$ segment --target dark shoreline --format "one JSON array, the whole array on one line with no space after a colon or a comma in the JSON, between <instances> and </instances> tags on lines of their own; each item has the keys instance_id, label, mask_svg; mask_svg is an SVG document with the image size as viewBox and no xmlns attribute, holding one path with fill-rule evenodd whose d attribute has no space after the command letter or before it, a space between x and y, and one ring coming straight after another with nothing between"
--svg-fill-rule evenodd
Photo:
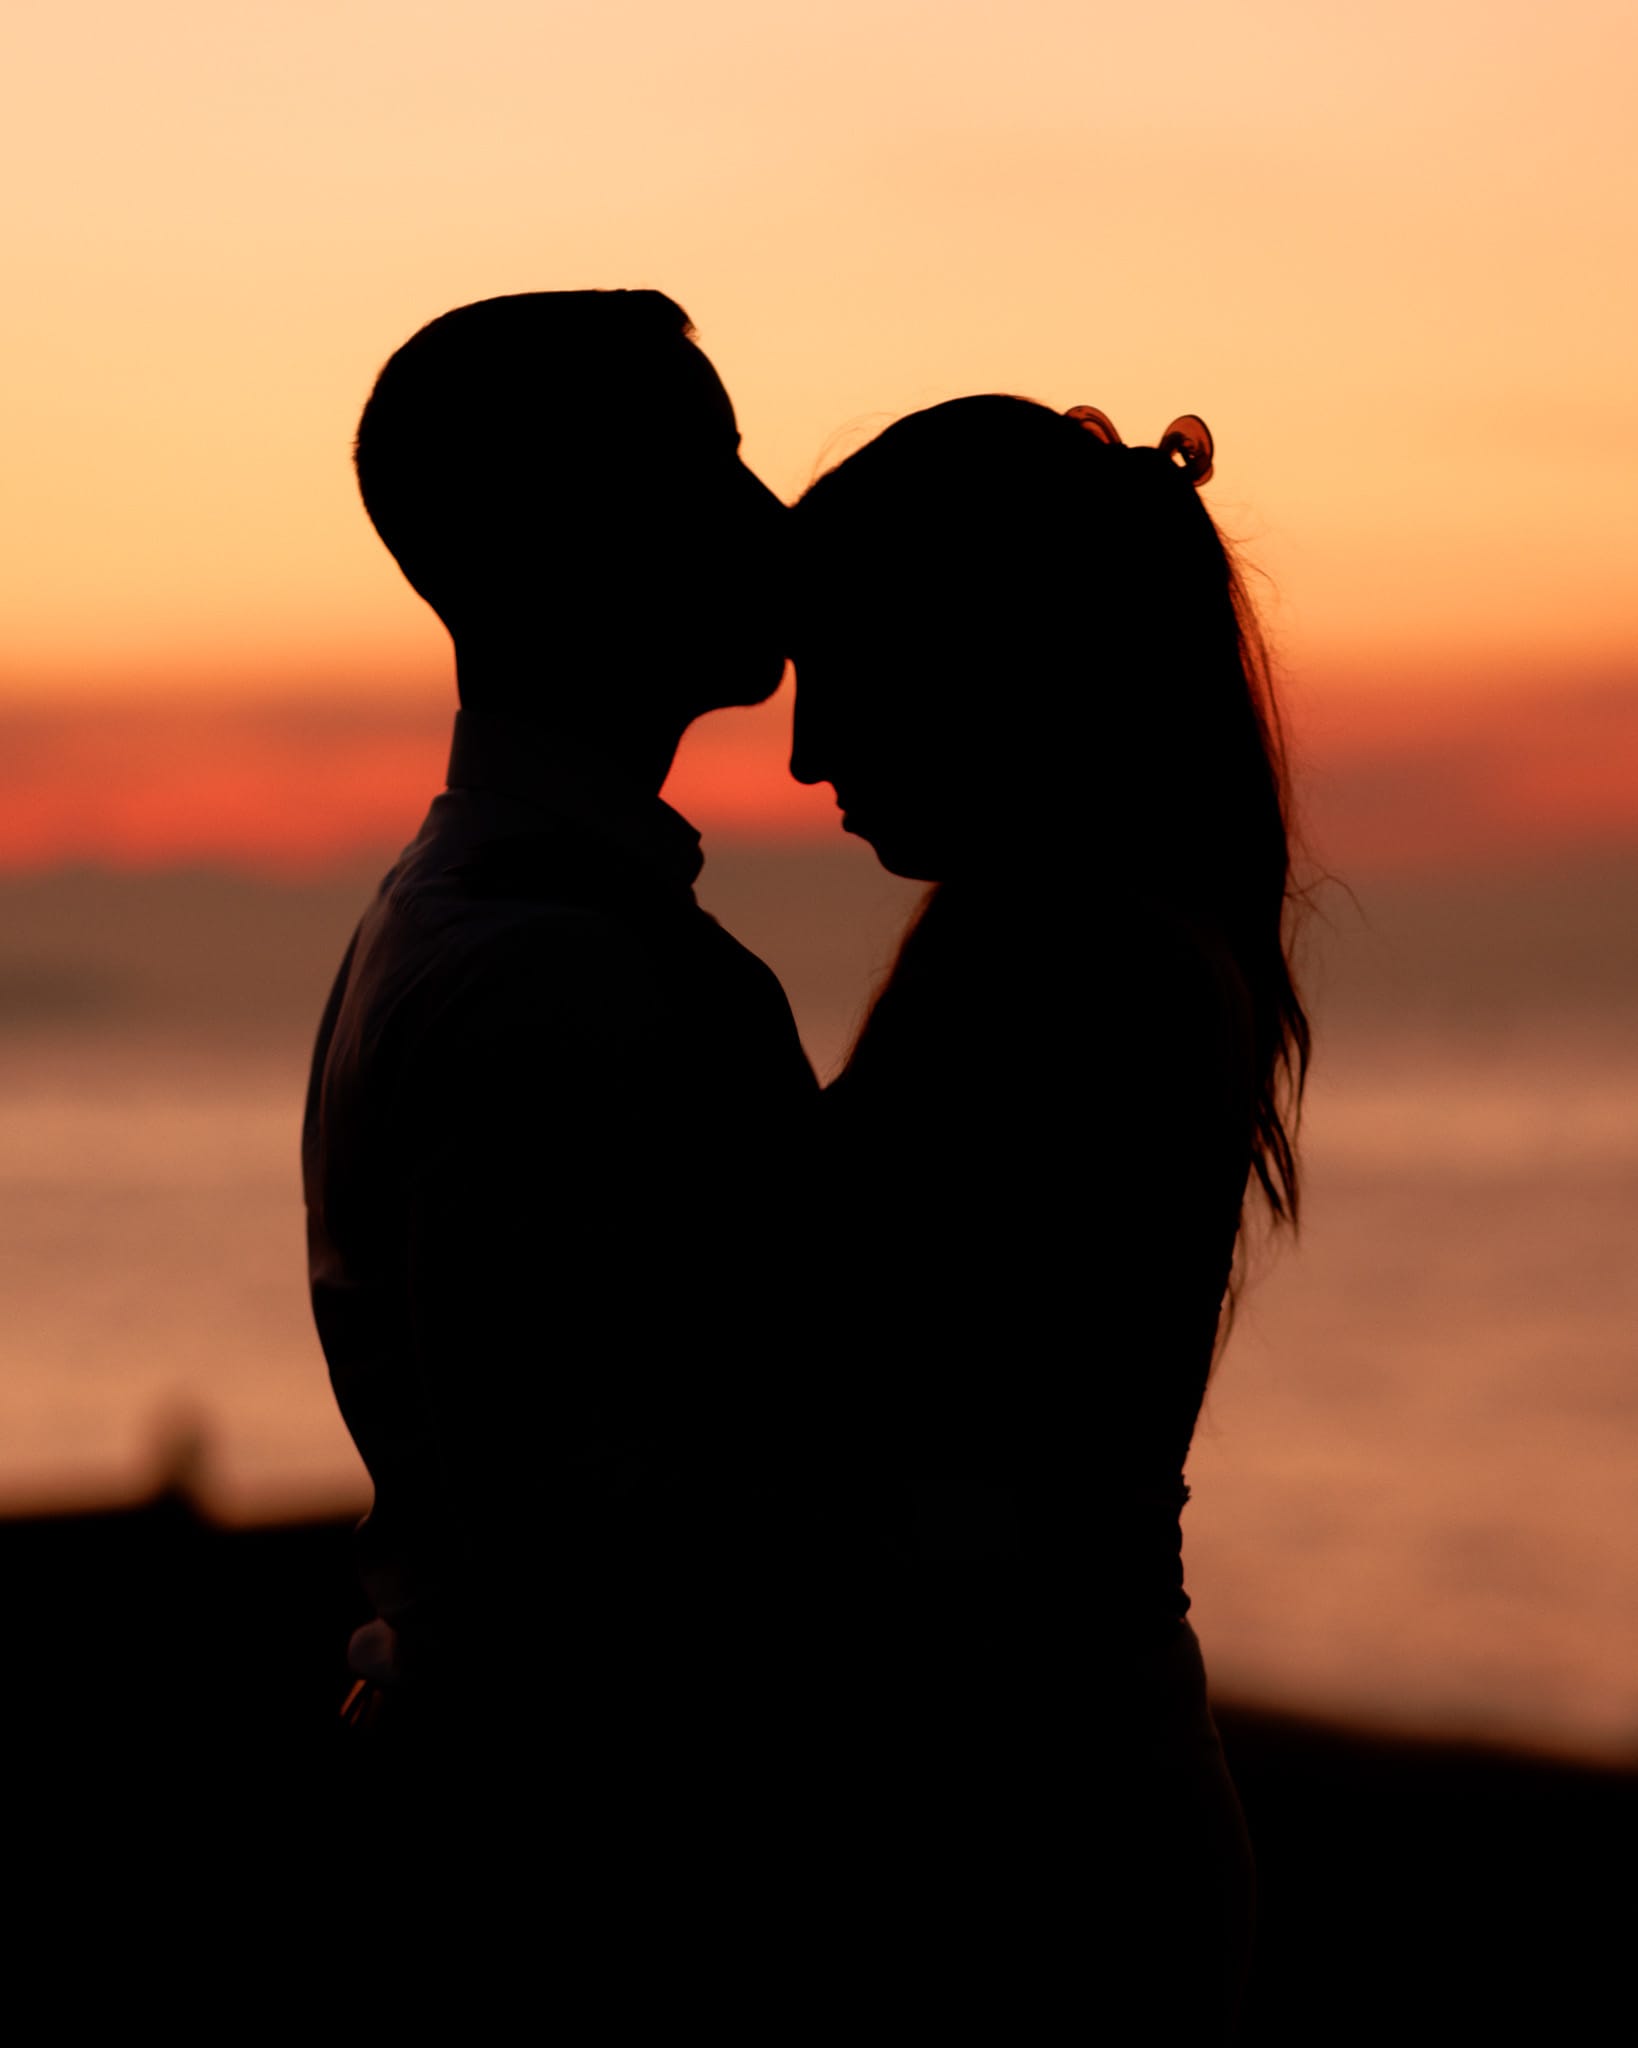
<instances>
[{"instance_id":1,"label":"dark shoreline","mask_svg":"<svg viewBox=\"0 0 1638 2048\"><path fill-rule=\"evenodd\" d=\"M1322 1723L1227 1699L1215 1709L1257 1849L1260 1898L1259 1950L1244 2045L1377 2040L1437 2027L1462 2040L1586 2039L1601 2012L1621 2009L1635 1893L1628 1859L1638 1817L1638 1772L1448 1741L1406 1738ZM306 1757L334 1755L336 1707L347 1683L341 1653L363 1606L352 1580L346 1520L227 1529L206 1519L176 1485L135 1506L0 1519L0 1583L7 1589L13 1759L35 1759L71 1803L78 1772L117 1780L121 1758L132 1775L194 1731L212 1730L276 1781L282 1764L299 1773Z\"/></svg>"}]
</instances>

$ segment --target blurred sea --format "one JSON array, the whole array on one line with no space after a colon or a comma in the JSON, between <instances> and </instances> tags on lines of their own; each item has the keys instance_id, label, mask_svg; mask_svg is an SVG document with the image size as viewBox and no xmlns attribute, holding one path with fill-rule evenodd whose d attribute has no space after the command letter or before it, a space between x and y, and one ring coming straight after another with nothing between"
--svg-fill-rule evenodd
<instances>
[{"instance_id":1,"label":"blurred sea","mask_svg":"<svg viewBox=\"0 0 1638 2048\"><path fill-rule=\"evenodd\" d=\"M1196 1440L1185 1526L1187 1575L1213 1679L1223 1692L1350 1719L1638 1761L1638 861L1612 860L1547 871L1385 881L1320 894L1306 940L1320 1045L1304 1136L1308 1211L1302 1242L1261 1252ZM363 1477L331 1403L305 1300L297 1141L308 1044L331 972L373 876L294 886L205 871L118 875L77 869L0 882L0 1510L136 1495L169 1441L198 1434L209 1502L235 1520L359 1506ZM832 1070L917 890L883 875L862 847L776 849L738 843L712 852L700 896L782 975L817 1067Z\"/></svg>"}]
</instances>

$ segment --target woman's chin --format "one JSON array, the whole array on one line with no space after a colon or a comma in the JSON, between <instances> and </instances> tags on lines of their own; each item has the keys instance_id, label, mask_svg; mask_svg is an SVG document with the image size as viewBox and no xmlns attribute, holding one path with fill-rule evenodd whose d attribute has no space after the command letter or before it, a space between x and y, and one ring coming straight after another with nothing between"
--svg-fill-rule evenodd
<instances>
[{"instance_id":1,"label":"woman's chin","mask_svg":"<svg viewBox=\"0 0 1638 2048\"><path fill-rule=\"evenodd\" d=\"M844 811L841 821L843 831L860 838L870 845L881 865L889 872L906 879L935 882L942 878L944 865L929 847L884 831L878 826Z\"/></svg>"}]
</instances>

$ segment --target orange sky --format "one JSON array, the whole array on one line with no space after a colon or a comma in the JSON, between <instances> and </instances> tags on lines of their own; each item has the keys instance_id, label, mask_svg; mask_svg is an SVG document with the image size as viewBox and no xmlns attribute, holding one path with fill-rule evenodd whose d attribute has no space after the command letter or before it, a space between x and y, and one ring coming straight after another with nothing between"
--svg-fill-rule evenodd
<instances>
[{"instance_id":1,"label":"orange sky","mask_svg":"<svg viewBox=\"0 0 1638 2048\"><path fill-rule=\"evenodd\" d=\"M448 738L448 712L439 700L397 703L383 696L326 711L305 703L107 702L87 711L43 704L0 711L0 871L89 859L117 866L217 863L294 877L351 860L381 862L412 834L441 779ZM1293 752L1305 840L1312 856L1350 880L1401 869L1493 866L1514 860L1638 852L1638 687L1584 687L1512 696L1331 692L1295 705ZM839 828L830 790L798 787L788 774L790 684L761 709L715 713L691 729L665 793L708 838L833 838Z\"/></svg>"},{"instance_id":2,"label":"orange sky","mask_svg":"<svg viewBox=\"0 0 1638 2048\"><path fill-rule=\"evenodd\" d=\"M1441 693L1455 708L1638 677L1631 496L1637 430L1632 79L1638 72L1638 15L1625 0L1379 0L1359 9L1283 0L1097 9L1080 0L840 0L786 7L755 0L472 0L467 4L71 0L12 19L0 72L0 159L7 213L0 691L12 709L82 707L89 747L107 705L296 701L362 694L430 719L450 688L447 644L363 521L346 458L352 423L380 359L432 313L486 293L592 283L656 283L688 306L739 407L749 460L788 496L820 461L907 408L993 387L1104 407L1134 440L1194 408L1218 436L1212 510L1271 580L1261 588L1300 701L1314 708ZM230 748L195 777L228 820L254 806ZM78 758L65 738L35 778ZM307 843L277 800L271 826Z\"/></svg>"}]
</instances>

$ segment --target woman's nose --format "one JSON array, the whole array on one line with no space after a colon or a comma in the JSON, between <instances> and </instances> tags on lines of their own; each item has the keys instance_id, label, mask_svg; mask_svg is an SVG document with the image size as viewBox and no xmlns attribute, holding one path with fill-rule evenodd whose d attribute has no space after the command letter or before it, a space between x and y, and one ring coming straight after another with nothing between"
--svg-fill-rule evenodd
<instances>
[{"instance_id":1,"label":"woman's nose","mask_svg":"<svg viewBox=\"0 0 1638 2048\"><path fill-rule=\"evenodd\" d=\"M811 687L805 689L798 668L793 714L790 773L801 784L812 785L828 779L820 735L820 722L814 709Z\"/></svg>"}]
</instances>

